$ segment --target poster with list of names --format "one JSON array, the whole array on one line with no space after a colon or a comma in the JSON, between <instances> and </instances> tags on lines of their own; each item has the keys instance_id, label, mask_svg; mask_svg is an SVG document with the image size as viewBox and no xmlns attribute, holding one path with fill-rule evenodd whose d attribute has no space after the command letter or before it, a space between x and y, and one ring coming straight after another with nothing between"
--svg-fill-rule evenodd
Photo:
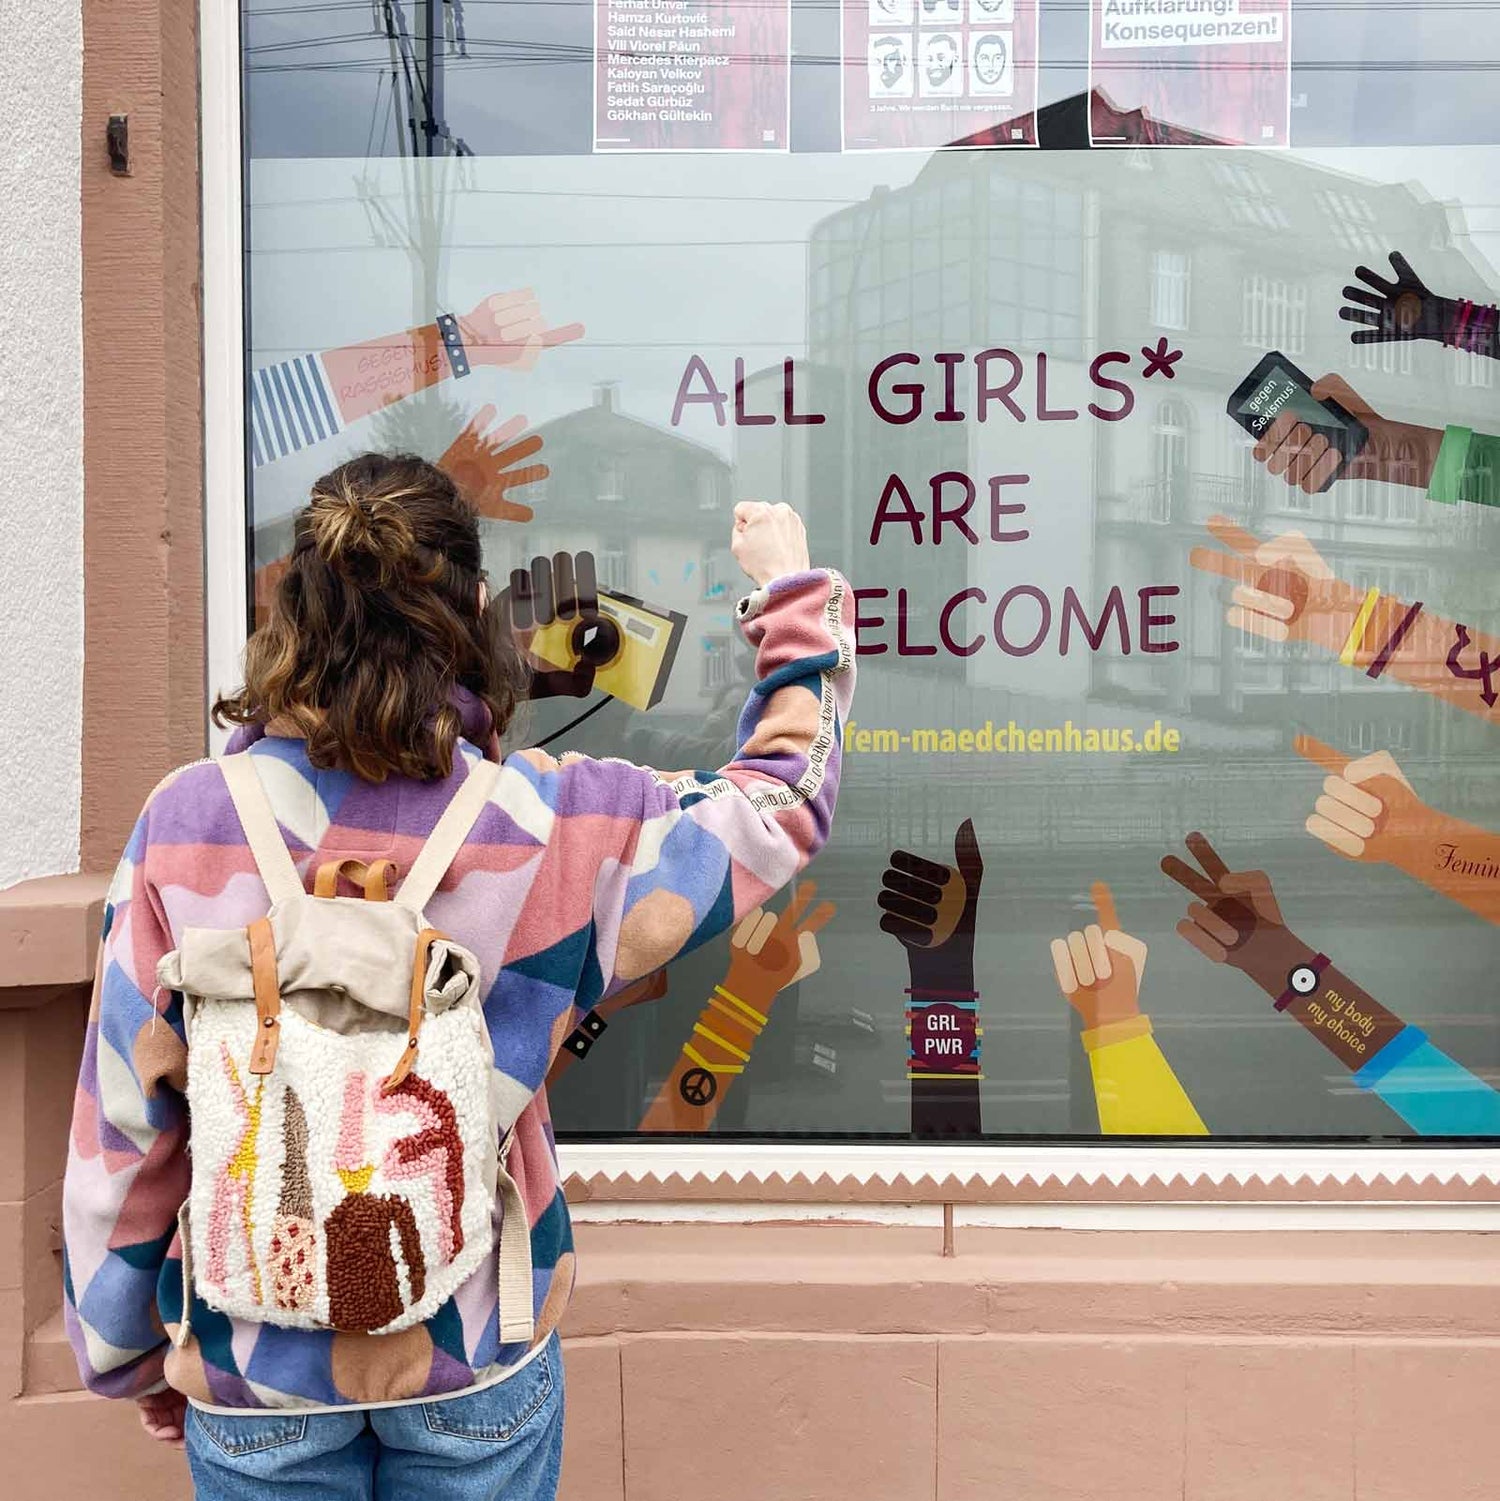
<instances>
[{"instance_id":1,"label":"poster with list of names","mask_svg":"<svg viewBox=\"0 0 1500 1501\"><path fill-rule=\"evenodd\" d=\"M783 152L789 149L789 93L790 0L595 0L595 103L594 148L596 152L755 151Z\"/></svg>"}]
</instances>

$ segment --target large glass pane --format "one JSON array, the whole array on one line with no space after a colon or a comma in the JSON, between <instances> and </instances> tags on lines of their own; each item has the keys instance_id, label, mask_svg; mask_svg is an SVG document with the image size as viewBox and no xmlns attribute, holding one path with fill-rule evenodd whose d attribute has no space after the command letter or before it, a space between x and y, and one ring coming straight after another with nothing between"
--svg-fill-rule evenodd
<instances>
[{"instance_id":1,"label":"large glass pane","mask_svg":"<svg viewBox=\"0 0 1500 1501\"><path fill-rule=\"evenodd\" d=\"M859 592L861 669L834 836L810 876L833 911L800 978L712 1021L732 963L755 970L726 935L679 961L552 1088L558 1132L627 1137L646 1125L731 1136L1381 1138L1500 1136L1500 1020L1492 980L1500 906L1498 433L1500 170L1492 96L1500 18L1476 5L1212 0L720 0L254 0L244 7L251 506L257 596L262 604L312 479L369 446L443 457L471 423L542 441L530 484L490 464L481 500L491 579L554 551L592 552L601 586L635 619L628 695L536 703L517 742L629 757L666 769L717 766L731 754L752 660L732 621L739 582L726 543L737 497L785 498L806 517L816 561L840 567ZM436 333L443 315L476 358L462 376ZM709 1060L687 1087L685 1047Z\"/></svg>"}]
</instances>

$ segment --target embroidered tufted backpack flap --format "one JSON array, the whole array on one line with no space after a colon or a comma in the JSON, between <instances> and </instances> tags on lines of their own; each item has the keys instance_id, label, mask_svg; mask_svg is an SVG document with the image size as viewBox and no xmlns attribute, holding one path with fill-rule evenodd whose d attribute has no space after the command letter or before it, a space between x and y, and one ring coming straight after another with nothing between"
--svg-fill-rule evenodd
<instances>
[{"instance_id":1,"label":"embroidered tufted backpack flap","mask_svg":"<svg viewBox=\"0 0 1500 1501\"><path fill-rule=\"evenodd\" d=\"M319 868L313 894L306 893L249 754L219 762L271 905L267 916L233 931L190 927L158 969L160 983L184 996L192 1179L180 1223L185 1278L208 1306L237 1318L295 1328L390 1333L428 1319L485 1263L498 1266L502 1343L531 1339L530 1235L519 1192L506 1167L512 1121L497 1119L479 965L474 955L429 926L422 911L489 798L498 767L483 761L471 770L392 897L392 862L334 861ZM336 895L341 874L363 884L363 898Z\"/></svg>"}]
</instances>

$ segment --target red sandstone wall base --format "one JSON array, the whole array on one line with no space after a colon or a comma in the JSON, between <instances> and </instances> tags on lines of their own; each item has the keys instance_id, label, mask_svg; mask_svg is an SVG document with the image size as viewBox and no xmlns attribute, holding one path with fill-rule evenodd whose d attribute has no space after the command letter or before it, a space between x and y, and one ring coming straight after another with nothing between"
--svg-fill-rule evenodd
<instances>
[{"instance_id":1,"label":"red sandstone wall base","mask_svg":"<svg viewBox=\"0 0 1500 1501\"><path fill-rule=\"evenodd\" d=\"M1488 1237L1468 1234L960 1231L957 1258L942 1259L937 1231L815 1226L580 1226L581 1281L569 1323L565 1501L1207 1501L1485 1501L1496 1496L1490 1411L1500 1378L1500 1265ZM29 1397L0 1408L9 1501L187 1497L182 1459L144 1440L130 1411L72 1396Z\"/></svg>"}]
</instances>

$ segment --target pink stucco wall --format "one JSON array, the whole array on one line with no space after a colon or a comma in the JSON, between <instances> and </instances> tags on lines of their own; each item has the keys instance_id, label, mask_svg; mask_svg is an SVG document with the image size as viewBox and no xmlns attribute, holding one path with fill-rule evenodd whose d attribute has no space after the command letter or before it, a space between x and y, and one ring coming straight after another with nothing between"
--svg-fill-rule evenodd
<instances>
[{"instance_id":1,"label":"pink stucco wall","mask_svg":"<svg viewBox=\"0 0 1500 1501\"><path fill-rule=\"evenodd\" d=\"M579 1223L580 1285L566 1327L569 1414L563 1495L568 1501L1100 1501L1487 1501L1496 1496L1489 1411L1500 1382L1500 1263L1488 1234L1410 1230L990 1230L964 1226L965 1194L995 1198L956 1181L927 1187L960 1208L951 1257L935 1209L923 1228L841 1223ZM132 1408L80 1396L59 1316L59 1186L93 956L76 935L97 929L102 880L75 878L0 900L0 1395L0 1496L9 1501L187 1496L183 1459L140 1435ZM1402 1181L1382 1190L1385 1203L1450 1196L1468 1213L1498 1193L1491 1183ZM649 1183L576 1185L593 1214L614 1195L614 1212L649 1216ZM1135 1186L1133 1209L1154 1195L1180 1202L1192 1186L1177 1180ZM1017 1195L1041 1211L1046 1197L1080 1194L1053 1179ZM795 1180L780 1189L805 1215L817 1185ZM700 1215L711 1183L672 1180ZM1256 1187L1257 1198L1296 1198L1297 1184Z\"/></svg>"},{"instance_id":2,"label":"pink stucco wall","mask_svg":"<svg viewBox=\"0 0 1500 1501\"><path fill-rule=\"evenodd\" d=\"M1097 1501L1457 1501L1494 1497L1488 1415L1500 1373L1500 1266L1485 1236L1463 1234L976 1231L960 1233L957 1257L944 1260L937 1232L853 1226L581 1226L581 1283L568 1327L565 1501L661 1501L684 1495L722 1501ZM75 1396L34 1394L0 1408L0 1440L19 1461L4 1492L15 1501L107 1496L187 1496L182 1462L135 1433L132 1414Z\"/></svg>"}]
</instances>

